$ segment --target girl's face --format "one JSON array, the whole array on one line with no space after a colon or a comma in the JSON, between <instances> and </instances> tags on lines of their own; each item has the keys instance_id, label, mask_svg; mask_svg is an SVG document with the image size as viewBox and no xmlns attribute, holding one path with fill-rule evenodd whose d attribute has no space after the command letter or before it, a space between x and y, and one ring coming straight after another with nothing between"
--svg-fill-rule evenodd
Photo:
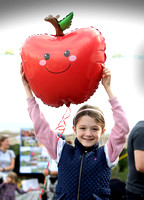
<instances>
[{"instance_id":1,"label":"girl's face","mask_svg":"<svg viewBox=\"0 0 144 200\"><path fill-rule=\"evenodd\" d=\"M7 183L11 183L12 181L11 177L7 176L6 181Z\"/></svg>"},{"instance_id":2,"label":"girl's face","mask_svg":"<svg viewBox=\"0 0 144 200\"><path fill-rule=\"evenodd\" d=\"M82 116L79 120L76 126L77 127L73 126L73 129L77 136L77 138L82 145L86 147L90 147L96 144L99 140L101 136L104 132L103 130L102 132L102 128L98 122L96 122L96 120L91 117L90 117L88 115Z\"/></svg>"}]
</instances>

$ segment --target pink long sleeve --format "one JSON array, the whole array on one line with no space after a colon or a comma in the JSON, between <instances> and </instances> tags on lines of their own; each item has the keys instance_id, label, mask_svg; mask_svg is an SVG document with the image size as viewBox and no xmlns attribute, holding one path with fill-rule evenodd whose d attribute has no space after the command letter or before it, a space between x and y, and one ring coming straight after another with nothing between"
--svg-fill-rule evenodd
<instances>
[{"instance_id":1,"label":"pink long sleeve","mask_svg":"<svg viewBox=\"0 0 144 200\"><path fill-rule=\"evenodd\" d=\"M113 117L115 122L114 126L111 131L107 145L108 147L108 153L110 161L113 162L115 161L121 152L125 144L127 136L129 132L129 125L127 119L123 110L118 101L116 97L113 97L115 98L109 100L110 104L111 104L113 113Z\"/></svg>"},{"instance_id":2,"label":"pink long sleeve","mask_svg":"<svg viewBox=\"0 0 144 200\"><path fill-rule=\"evenodd\" d=\"M46 120L42 113L40 111L39 106L36 102L34 97L32 97L27 99L28 105L28 110L29 114L34 126L35 134L37 138L47 149L49 154L52 159L56 159L57 157L57 136L56 132L52 131L49 124Z\"/></svg>"}]
</instances>

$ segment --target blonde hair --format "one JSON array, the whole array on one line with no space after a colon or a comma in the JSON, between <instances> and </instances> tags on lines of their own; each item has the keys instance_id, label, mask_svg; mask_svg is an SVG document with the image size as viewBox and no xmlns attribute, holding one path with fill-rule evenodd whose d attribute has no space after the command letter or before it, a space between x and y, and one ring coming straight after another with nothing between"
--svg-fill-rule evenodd
<instances>
[{"instance_id":1,"label":"blonde hair","mask_svg":"<svg viewBox=\"0 0 144 200\"><path fill-rule=\"evenodd\" d=\"M103 131L105 127L105 121L103 112L97 107L89 105L85 105L81 107L77 112L73 120L73 124L76 128L76 126L81 117L85 116L86 115L93 118L94 119L101 125Z\"/></svg>"},{"instance_id":2,"label":"blonde hair","mask_svg":"<svg viewBox=\"0 0 144 200\"><path fill-rule=\"evenodd\" d=\"M7 177L11 178L11 183L16 184L17 184L18 177L16 173L15 172L12 172L8 173Z\"/></svg>"}]
</instances>

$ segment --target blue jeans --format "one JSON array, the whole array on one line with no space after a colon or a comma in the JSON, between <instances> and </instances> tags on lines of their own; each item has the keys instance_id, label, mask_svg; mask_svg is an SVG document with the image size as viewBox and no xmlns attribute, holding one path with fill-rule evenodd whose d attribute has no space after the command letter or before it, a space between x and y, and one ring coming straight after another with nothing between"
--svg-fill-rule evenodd
<instances>
[{"instance_id":1,"label":"blue jeans","mask_svg":"<svg viewBox=\"0 0 144 200\"><path fill-rule=\"evenodd\" d=\"M144 200L144 194L140 194L142 195L138 194L135 194L130 192L126 190L126 200Z\"/></svg>"}]
</instances>

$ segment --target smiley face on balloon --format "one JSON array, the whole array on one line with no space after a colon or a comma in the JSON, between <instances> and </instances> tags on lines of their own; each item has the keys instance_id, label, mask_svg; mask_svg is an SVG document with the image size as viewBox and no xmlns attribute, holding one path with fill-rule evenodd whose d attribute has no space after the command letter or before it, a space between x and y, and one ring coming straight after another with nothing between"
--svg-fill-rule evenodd
<instances>
[{"instance_id":1,"label":"smiley face on balloon","mask_svg":"<svg viewBox=\"0 0 144 200\"><path fill-rule=\"evenodd\" d=\"M44 66L45 66L45 69L50 73L58 74L66 72L71 66L72 62L73 62L78 58L74 55L71 55L70 51L68 50L64 51L64 52L62 51L59 56L61 57L57 62L57 60L55 53L55 48L57 48L57 47L53 45L53 42L52 45L53 46L55 47L50 49L52 50L50 50L48 54L47 52L44 56L44 58L39 61L39 65ZM61 60L65 59L65 63L60 63L60 59ZM56 66L57 64L57 67L54 67L53 63L54 61ZM52 58L50 57L53 56ZM58 57L58 54L57 55Z\"/></svg>"},{"instance_id":2,"label":"smiley face on balloon","mask_svg":"<svg viewBox=\"0 0 144 200\"><path fill-rule=\"evenodd\" d=\"M23 69L25 73L26 78L29 83L32 90L38 98L40 98L45 104L56 107L62 106L65 103L68 107L71 103L78 104L88 100L94 93L98 87L99 83L101 79L102 71L102 64L106 61L105 49L106 47L104 38L98 30L93 27L77 29L67 34L63 34L63 31L70 26L73 13L71 13L59 22L56 17L50 16L44 19L53 24L56 30L56 35L40 34L42 35L34 35L26 39L21 51L21 56L23 64Z\"/></svg>"}]
</instances>

